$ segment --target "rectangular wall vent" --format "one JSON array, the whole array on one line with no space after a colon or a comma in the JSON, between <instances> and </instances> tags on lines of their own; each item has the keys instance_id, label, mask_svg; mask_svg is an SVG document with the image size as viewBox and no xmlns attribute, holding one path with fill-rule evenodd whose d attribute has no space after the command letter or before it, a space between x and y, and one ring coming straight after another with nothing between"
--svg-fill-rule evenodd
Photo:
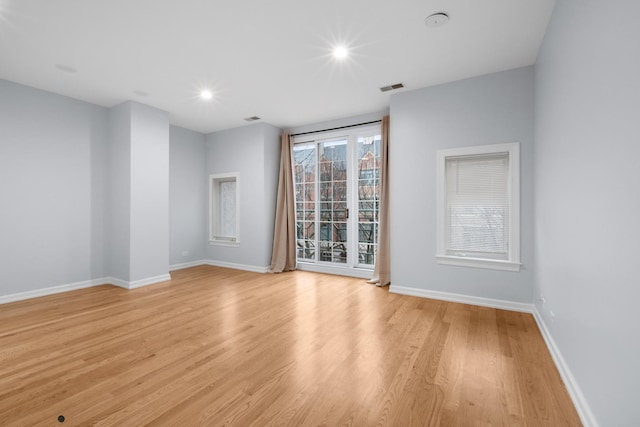
<instances>
[{"instance_id":1,"label":"rectangular wall vent","mask_svg":"<svg viewBox=\"0 0 640 427\"><path fill-rule=\"evenodd\" d=\"M258 120L260 120L260 117L256 116L252 116L250 117L244 118L245 121L250 122Z\"/></svg>"},{"instance_id":2,"label":"rectangular wall vent","mask_svg":"<svg viewBox=\"0 0 640 427\"><path fill-rule=\"evenodd\" d=\"M404 84L402 83L397 83L387 86L382 87L379 89L383 92L404 88Z\"/></svg>"}]
</instances>

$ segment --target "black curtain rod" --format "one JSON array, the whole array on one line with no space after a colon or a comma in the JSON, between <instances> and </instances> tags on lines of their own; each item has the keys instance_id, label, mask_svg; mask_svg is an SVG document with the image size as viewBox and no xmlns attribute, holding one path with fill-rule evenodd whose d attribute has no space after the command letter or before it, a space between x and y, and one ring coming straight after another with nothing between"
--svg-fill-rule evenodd
<instances>
[{"instance_id":1,"label":"black curtain rod","mask_svg":"<svg viewBox=\"0 0 640 427\"><path fill-rule=\"evenodd\" d=\"M313 131L298 133L290 135L292 137L310 134L325 132L336 130L344 129L354 127L372 124L381 122L381 120L376 120L374 121L366 122L362 123L344 126L327 129Z\"/></svg>"}]
</instances>

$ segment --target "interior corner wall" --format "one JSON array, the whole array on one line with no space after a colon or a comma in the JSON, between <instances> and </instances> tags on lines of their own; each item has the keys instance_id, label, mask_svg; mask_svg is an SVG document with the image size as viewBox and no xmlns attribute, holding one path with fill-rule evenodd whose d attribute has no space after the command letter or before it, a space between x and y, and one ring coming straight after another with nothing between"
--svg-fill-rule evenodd
<instances>
[{"instance_id":1,"label":"interior corner wall","mask_svg":"<svg viewBox=\"0 0 640 427\"><path fill-rule=\"evenodd\" d=\"M205 259L206 238L208 233L206 220L208 211L207 194L206 154L205 135L201 133L174 126L170 126L170 208L169 212L170 222L170 265L175 266L199 261Z\"/></svg>"},{"instance_id":2,"label":"interior corner wall","mask_svg":"<svg viewBox=\"0 0 640 427\"><path fill-rule=\"evenodd\" d=\"M2 197L0 212L0 297L101 278L105 273L104 256L104 199L106 190L107 138L107 110L101 107L0 79L0 193Z\"/></svg>"},{"instance_id":3,"label":"interior corner wall","mask_svg":"<svg viewBox=\"0 0 640 427\"><path fill-rule=\"evenodd\" d=\"M534 106L533 67L526 67L417 90L401 92L390 97L390 141L389 148L391 263L391 287L410 288L413 292L434 291L523 303L531 303L533 293L533 274L535 267L533 247L533 178ZM520 142L521 254L522 268L520 272L511 272L443 265L436 264L436 152L440 149L503 143Z\"/></svg>"},{"instance_id":4,"label":"interior corner wall","mask_svg":"<svg viewBox=\"0 0 640 427\"><path fill-rule=\"evenodd\" d=\"M272 218L275 213L270 212L267 200L276 198L273 184L265 182L265 177L273 173L274 167L271 163L277 160L272 152L278 149L274 139L275 128L267 124L260 123L208 134L206 138L206 175L239 172L239 196L238 205L240 210L239 235L239 247L208 244L206 251L207 259L219 263L257 270L265 270L270 262L270 246L273 236L269 235L268 230L273 230L273 224L267 230L264 218ZM206 199L209 204L208 186ZM210 233L207 227L206 236Z\"/></svg>"},{"instance_id":5,"label":"interior corner wall","mask_svg":"<svg viewBox=\"0 0 640 427\"><path fill-rule=\"evenodd\" d=\"M586 401L596 424L604 426L638 426L640 408L636 402L640 373L640 341L638 337L640 289L637 270L640 251L637 240L640 235L640 166L640 58L638 54L640 3L635 1L558 0L535 67L536 127L535 185L536 203L536 268L535 297L544 296L546 304L536 303L544 322Z\"/></svg>"}]
</instances>

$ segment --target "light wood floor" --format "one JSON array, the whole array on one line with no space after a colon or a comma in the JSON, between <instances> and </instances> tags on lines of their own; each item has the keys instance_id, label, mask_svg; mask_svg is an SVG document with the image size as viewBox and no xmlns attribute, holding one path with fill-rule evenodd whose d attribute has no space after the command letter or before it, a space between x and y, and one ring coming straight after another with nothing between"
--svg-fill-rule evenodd
<instances>
[{"instance_id":1,"label":"light wood floor","mask_svg":"<svg viewBox=\"0 0 640 427\"><path fill-rule=\"evenodd\" d=\"M0 426L98 425L103 426L179 425L184 426L215 425L260 426L270 425L377 426L447 425L456 426L580 426L580 421L531 315L398 295L360 280L302 272L268 275L204 266L172 272L172 281L131 291L107 285L0 306ZM57 422L58 415L67 417L63 425Z\"/></svg>"}]
</instances>

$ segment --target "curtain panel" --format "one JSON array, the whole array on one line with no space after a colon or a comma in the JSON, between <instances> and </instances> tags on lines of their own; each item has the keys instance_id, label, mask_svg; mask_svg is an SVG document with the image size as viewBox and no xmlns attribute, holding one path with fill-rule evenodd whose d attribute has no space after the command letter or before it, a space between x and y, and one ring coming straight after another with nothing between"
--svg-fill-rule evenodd
<instances>
[{"instance_id":1,"label":"curtain panel","mask_svg":"<svg viewBox=\"0 0 640 427\"><path fill-rule=\"evenodd\" d=\"M287 271L295 270L296 266L296 233L294 189L291 152L292 152L292 137L288 134L284 133L281 137L281 150L280 169L276 209L276 214L273 241L272 256L270 268L270 272L276 273Z\"/></svg>"},{"instance_id":2,"label":"curtain panel","mask_svg":"<svg viewBox=\"0 0 640 427\"><path fill-rule=\"evenodd\" d=\"M381 127L382 140L381 143L380 166L380 188L379 223L378 246L374 268L373 277L367 282L382 286L390 285L390 247L389 224L389 175L388 171L389 135L390 119L388 115L383 117Z\"/></svg>"}]
</instances>

